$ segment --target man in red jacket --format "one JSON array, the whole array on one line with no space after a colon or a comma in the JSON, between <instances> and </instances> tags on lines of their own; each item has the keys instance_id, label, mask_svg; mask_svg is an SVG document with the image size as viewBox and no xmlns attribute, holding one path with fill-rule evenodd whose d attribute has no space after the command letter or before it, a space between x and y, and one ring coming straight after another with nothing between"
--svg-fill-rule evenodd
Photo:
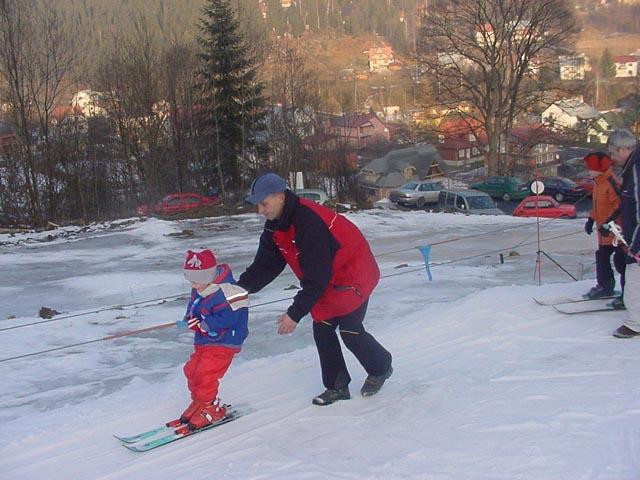
<instances>
[{"instance_id":1,"label":"man in red jacket","mask_svg":"<svg viewBox=\"0 0 640 480\"><path fill-rule=\"evenodd\" d=\"M240 277L237 283L251 293L257 292L274 280L288 264L299 279L302 287L287 310L278 320L278 334L290 334L303 317L310 313L313 319L313 333L319 356L325 392L313 398L312 402L317 405L325 405L350 398L349 383L351 379L345 363L336 329L340 330L340 335L345 345L356 357L368 374L360 393L365 397L376 394L392 373L392 355L365 330L363 324L369 297L378 282L380 274L376 261L365 238L356 226L347 219L328 208L297 196L287 189L285 181L276 174L268 173L255 180L246 201L255 205L266 220L256 256L253 262Z\"/></svg>"}]
</instances>

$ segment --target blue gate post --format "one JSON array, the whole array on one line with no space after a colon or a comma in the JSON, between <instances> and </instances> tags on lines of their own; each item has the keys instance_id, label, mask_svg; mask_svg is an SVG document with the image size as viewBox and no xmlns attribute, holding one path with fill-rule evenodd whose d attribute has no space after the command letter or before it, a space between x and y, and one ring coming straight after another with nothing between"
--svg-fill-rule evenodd
<instances>
[{"instance_id":1,"label":"blue gate post","mask_svg":"<svg viewBox=\"0 0 640 480\"><path fill-rule=\"evenodd\" d=\"M429 257L431 246L432 245L427 245L423 246L419 246L417 247L420 251L424 259L425 266L427 275L429 279L429 282L433 280L429 265Z\"/></svg>"}]
</instances>

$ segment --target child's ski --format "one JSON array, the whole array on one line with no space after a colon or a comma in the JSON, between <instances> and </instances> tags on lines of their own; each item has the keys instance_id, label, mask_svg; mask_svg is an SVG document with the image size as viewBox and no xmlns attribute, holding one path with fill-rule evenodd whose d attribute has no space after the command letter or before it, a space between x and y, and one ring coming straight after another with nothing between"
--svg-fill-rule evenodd
<instances>
[{"instance_id":1,"label":"child's ski","mask_svg":"<svg viewBox=\"0 0 640 480\"><path fill-rule=\"evenodd\" d=\"M125 437L115 436L121 441L123 446L132 451L137 452L142 452L154 449L161 446L221 425L232 421L250 412L250 408L235 408L228 406L227 413L222 419L197 430L192 431L185 425L176 428L165 426L158 427L139 434Z\"/></svg>"}]
</instances>

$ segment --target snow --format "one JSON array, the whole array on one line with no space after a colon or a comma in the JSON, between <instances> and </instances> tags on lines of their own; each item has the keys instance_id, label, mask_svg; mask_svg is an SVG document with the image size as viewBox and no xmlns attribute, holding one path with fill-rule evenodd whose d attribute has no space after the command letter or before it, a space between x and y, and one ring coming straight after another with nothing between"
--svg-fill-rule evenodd
<instances>
[{"instance_id":1,"label":"snow","mask_svg":"<svg viewBox=\"0 0 640 480\"><path fill-rule=\"evenodd\" d=\"M536 220L383 210L349 214L368 237L384 276L371 299L365 326L394 354L394 373L377 396L362 398L358 392L366 374L349 352L344 353L352 375L351 400L324 407L313 406L309 400L323 389L308 317L291 335L277 336L275 319L286 309L298 283L288 270L266 289L251 297L250 336L221 384L221 399L253 408L250 414L219 428L140 455L122 448L112 434L130 435L177 416L189 401L181 369L191 350L192 334L172 327L105 341L106 336L168 323L181 318L188 288L180 272L185 249L209 247L239 275L254 256L263 219L256 215L175 221L129 219L118 224L0 236L0 393L0 480L46 479L324 479L635 479L640 466L640 378L635 367L640 353L640 341L614 339L610 333L624 321L624 311L564 316L549 306L538 306L531 298L581 294L593 285L593 238L581 233L584 219L541 221L542 249L575 276L585 277L575 282L542 255L542 287L535 277L537 243ZM417 245L434 244L431 254L433 281L428 282ZM63 312L47 322L36 316L41 305ZM76 344L72 347L28 356L21 356ZM194 236L174 235L192 230Z\"/></svg>"}]
</instances>

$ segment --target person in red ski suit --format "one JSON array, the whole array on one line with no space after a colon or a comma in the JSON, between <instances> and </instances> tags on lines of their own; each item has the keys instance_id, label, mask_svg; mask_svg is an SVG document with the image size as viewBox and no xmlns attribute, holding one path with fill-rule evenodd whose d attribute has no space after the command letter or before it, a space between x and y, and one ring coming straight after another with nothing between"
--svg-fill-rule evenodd
<instances>
[{"instance_id":1,"label":"person in red ski suit","mask_svg":"<svg viewBox=\"0 0 640 480\"><path fill-rule=\"evenodd\" d=\"M364 329L363 322L369 298L380 277L379 269L368 243L357 227L343 216L326 207L297 196L286 188L285 180L273 173L268 173L256 179L246 200L258 207L258 212L266 217L266 221L254 261L238 279L238 284L251 293L257 292L274 280L288 264L300 281L301 289L296 295L291 306L278 318L278 334L291 334L303 317L310 313L313 320L313 333L319 357L325 391L311 400L315 405L328 405L336 401L350 399L349 385L351 378L347 369L336 330L337 328L345 345L356 357L368 374L361 391L363 397L377 393L392 372L392 356L373 336Z\"/></svg>"},{"instance_id":2,"label":"person in red ski suit","mask_svg":"<svg viewBox=\"0 0 640 480\"><path fill-rule=\"evenodd\" d=\"M624 287L625 260L623 251L613 246L613 236L608 229L608 223L614 221L620 225L620 200L619 196L620 182L613 171L611 158L607 154L600 152L593 152L584 157L585 166L595 181L592 197L592 208L585 224L585 232L591 236L595 226L597 232L598 248L595 253L596 263L596 275L597 285L587 293L588 298L594 299L614 295L615 278L610 259L613 254L615 267L621 278L621 286Z\"/></svg>"},{"instance_id":3,"label":"person in red ski suit","mask_svg":"<svg viewBox=\"0 0 640 480\"><path fill-rule=\"evenodd\" d=\"M184 318L178 323L195 331L194 340L194 350L183 369L191 396L192 402L182 414L179 421L194 430L202 427L225 416L226 408L217 398L219 382L228 369L235 354L239 352L248 334L248 293L242 288L236 285L230 268L227 264L218 264L214 255L209 249L198 252L188 250L184 266L184 276L192 285L191 295Z\"/></svg>"}]
</instances>

